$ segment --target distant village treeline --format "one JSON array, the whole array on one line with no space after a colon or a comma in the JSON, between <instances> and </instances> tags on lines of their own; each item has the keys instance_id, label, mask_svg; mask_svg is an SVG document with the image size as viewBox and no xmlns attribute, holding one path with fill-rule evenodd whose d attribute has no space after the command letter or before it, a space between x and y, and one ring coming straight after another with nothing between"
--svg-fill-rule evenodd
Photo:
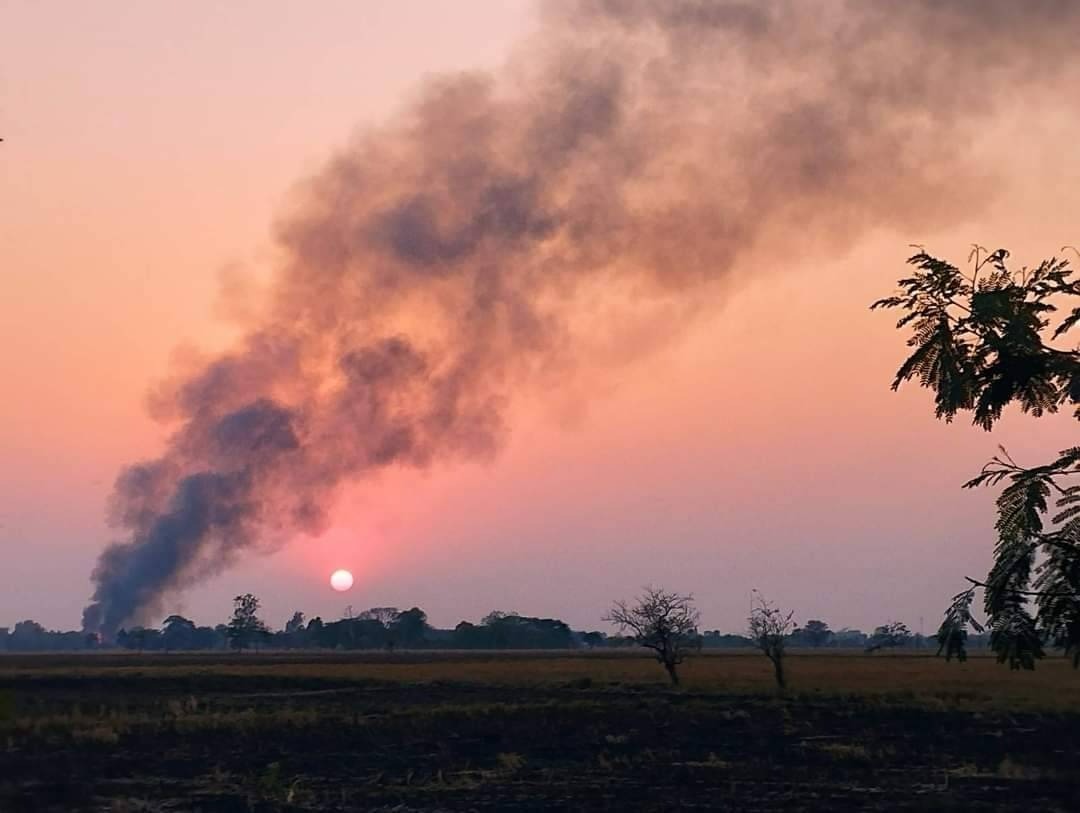
<instances>
[{"instance_id":1,"label":"distant village treeline","mask_svg":"<svg viewBox=\"0 0 1080 813\"><path fill-rule=\"evenodd\" d=\"M250 597L238 597L233 617L226 623L203 627L180 615L169 616L159 628L139 626L120 630L114 641L102 641L97 635L80 632L48 630L32 620L21 621L12 628L0 627L0 652L60 651L120 649L156 652L185 651L324 649L343 650L443 649L453 650L576 649L636 646L633 637L572 629L562 620L527 616L512 612L493 611L478 623L463 621L450 630L431 626L423 609L372 608L351 617L330 621L296 612L280 631L271 630L257 617L258 601ZM937 640L910 632L903 623L889 622L870 633L846 628L834 631L824 622L813 619L787 636L790 647L877 649L902 647L921 648L937 647ZM709 649L753 647L750 637L708 629L700 634L699 646ZM976 648L985 642L973 635L970 644Z\"/></svg>"}]
</instances>

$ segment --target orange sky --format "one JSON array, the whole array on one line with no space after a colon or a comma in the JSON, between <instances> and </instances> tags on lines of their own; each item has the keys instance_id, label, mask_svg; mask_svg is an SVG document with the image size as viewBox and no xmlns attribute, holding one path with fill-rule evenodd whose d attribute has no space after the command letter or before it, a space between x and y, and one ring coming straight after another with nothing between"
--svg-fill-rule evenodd
<instances>
[{"instance_id":1,"label":"orange sky","mask_svg":"<svg viewBox=\"0 0 1080 813\"><path fill-rule=\"evenodd\" d=\"M517 406L511 442L495 463L389 475L348 495L330 534L244 564L175 600L175 607L204 622L219 621L237 591L257 592L276 625L295 609L335 617L345 604L423 606L439 625L480 616L494 608L563 617L577 627L595 627L609 602L651 581L697 594L706 627L741 628L749 587L758 587L807 618L866 628L894 617L930 629L965 575L984 574L992 545L991 493L961 492L959 485L1002 441L1019 460L1036 460L1075 441L1068 416L1036 421L1011 415L993 435L935 422L927 393L887 389L904 347L888 315L868 313L867 302L890 291L913 241L962 260L969 242L1008 246L1021 261L1036 261L1067 243L1080 243L1080 158L1074 150L1080 118L1062 110L1018 110L988 130L978 148L1008 172L1007 193L963 226L938 234L876 234L844 257L794 256L799 240L776 248L772 267L736 289L681 342L633 366L604 371L608 391L577 411L558 401ZM0 31L0 376L0 627L30 616L50 626L75 627L89 592L88 574L108 534L102 515L112 479L124 464L157 451L161 431L144 413L145 392L165 374L176 346L220 347L234 334L217 302L221 268L237 263L261 274L271 254L269 226L295 182L311 172L358 127L385 119L433 72L496 66L533 25L530 3L495 0L462 6L415 1L394 3L174 5L33 3L8 4ZM343 600L325 582L336 566L354 570L358 586Z\"/></svg>"}]
</instances>

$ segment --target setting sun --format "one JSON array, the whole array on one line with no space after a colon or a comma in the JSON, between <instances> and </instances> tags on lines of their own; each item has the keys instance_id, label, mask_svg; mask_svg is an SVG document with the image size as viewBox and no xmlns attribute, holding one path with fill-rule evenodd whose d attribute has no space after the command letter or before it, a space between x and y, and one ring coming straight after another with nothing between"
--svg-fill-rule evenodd
<instances>
[{"instance_id":1,"label":"setting sun","mask_svg":"<svg viewBox=\"0 0 1080 813\"><path fill-rule=\"evenodd\" d=\"M344 569L340 569L333 572L330 578L330 585L335 591L342 592L348 591L353 585L353 576L350 571Z\"/></svg>"}]
</instances>

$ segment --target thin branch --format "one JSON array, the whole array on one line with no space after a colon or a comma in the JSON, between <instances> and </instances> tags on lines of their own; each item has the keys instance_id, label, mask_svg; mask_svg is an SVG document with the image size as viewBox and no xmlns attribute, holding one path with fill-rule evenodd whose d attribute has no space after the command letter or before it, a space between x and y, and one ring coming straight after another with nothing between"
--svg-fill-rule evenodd
<instances>
[{"instance_id":1,"label":"thin branch","mask_svg":"<svg viewBox=\"0 0 1080 813\"><path fill-rule=\"evenodd\" d=\"M1080 598L1080 593L1074 592L1031 591L1010 588L1007 592L1019 595L1034 597L1045 597L1043 596ZM991 588L987 583L968 577L964 578L973 585L985 589Z\"/></svg>"}]
</instances>

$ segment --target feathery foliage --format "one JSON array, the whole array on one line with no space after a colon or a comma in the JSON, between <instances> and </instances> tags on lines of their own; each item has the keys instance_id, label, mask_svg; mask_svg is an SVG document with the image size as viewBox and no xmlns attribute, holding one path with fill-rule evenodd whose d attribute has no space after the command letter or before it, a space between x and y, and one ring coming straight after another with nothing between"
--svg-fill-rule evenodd
<instances>
[{"instance_id":1,"label":"feathery foliage","mask_svg":"<svg viewBox=\"0 0 1080 813\"><path fill-rule=\"evenodd\" d=\"M954 596L952 603L945 613L944 619L937 633L937 639L939 643L938 656L944 654L948 662L955 656L961 663L967 659L966 644L969 626L981 633L985 628L971 615L971 608L975 595L975 588L970 588Z\"/></svg>"},{"instance_id":2,"label":"feathery foliage","mask_svg":"<svg viewBox=\"0 0 1080 813\"><path fill-rule=\"evenodd\" d=\"M911 354L897 372L892 389L912 380L934 392L936 415L950 422L959 412L970 412L974 423L989 431L1011 402L1035 417L1057 412L1063 405L1074 404L1074 417L1080 420L1080 351L1056 346L1080 321L1080 306L1074 306L1055 327L1052 323L1061 305L1080 295L1080 283L1066 259L1051 257L1034 268L1008 269L1008 251L972 247L970 275L921 249L907 261L917 270L899 282L900 293L874 302L871 308L899 308L905 311L896 328L910 328ZM970 612L976 588L982 588L993 650L1012 668L1032 669L1047 645L1061 648L1080 666L1080 485L1069 485L1069 478L1080 474L1080 446L1062 451L1052 463L1028 468L1020 466L1002 448L965 487L1004 485L997 501L996 542L993 565L985 581L969 580L973 586L955 596L938 631L939 654L964 660L968 626L983 630Z\"/></svg>"}]
</instances>

